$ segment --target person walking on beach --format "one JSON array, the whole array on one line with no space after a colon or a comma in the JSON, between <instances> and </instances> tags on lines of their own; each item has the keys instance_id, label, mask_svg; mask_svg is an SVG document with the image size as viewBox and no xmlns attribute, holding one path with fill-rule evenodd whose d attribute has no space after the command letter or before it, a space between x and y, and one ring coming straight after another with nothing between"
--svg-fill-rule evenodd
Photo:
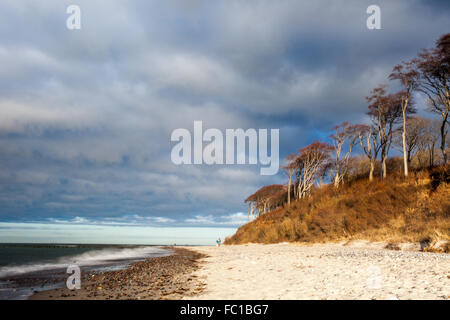
<instances>
[{"instance_id":1,"label":"person walking on beach","mask_svg":"<svg viewBox=\"0 0 450 320\"><path fill-rule=\"evenodd\" d=\"M221 240L219 236L218 243L219 248L221 244Z\"/></svg>"},{"instance_id":2,"label":"person walking on beach","mask_svg":"<svg viewBox=\"0 0 450 320\"><path fill-rule=\"evenodd\" d=\"M219 239L216 240L216 245L219 246Z\"/></svg>"}]
</instances>

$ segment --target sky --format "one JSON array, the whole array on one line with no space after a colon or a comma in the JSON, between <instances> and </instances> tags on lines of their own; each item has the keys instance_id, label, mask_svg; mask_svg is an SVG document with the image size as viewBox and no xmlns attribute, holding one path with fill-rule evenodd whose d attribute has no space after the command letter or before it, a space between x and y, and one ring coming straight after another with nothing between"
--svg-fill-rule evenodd
<instances>
[{"instance_id":1,"label":"sky","mask_svg":"<svg viewBox=\"0 0 450 320\"><path fill-rule=\"evenodd\" d=\"M97 242L114 243L184 242L194 244L214 243L216 237L230 235L247 220L246 197L265 184L283 183L285 179L281 171L275 176L262 176L258 165L175 165L171 160L171 133L178 128L193 129L194 121L201 120L205 129L279 129L280 159L317 139L326 140L333 126L343 121L367 122L365 96L377 85L390 82L386 79L393 66L416 55L421 48L432 47L439 36L450 31L450 1L394 1L336 0L300 1L243 0L209 1L205 0L123 1L1 0L0 8L0 242ZM381 12L381 30L368 30L366 8L372 4L380 5ZM81 8L81 30L68 30L66 8L74 3Z\"/></svg>"}]
</instances>

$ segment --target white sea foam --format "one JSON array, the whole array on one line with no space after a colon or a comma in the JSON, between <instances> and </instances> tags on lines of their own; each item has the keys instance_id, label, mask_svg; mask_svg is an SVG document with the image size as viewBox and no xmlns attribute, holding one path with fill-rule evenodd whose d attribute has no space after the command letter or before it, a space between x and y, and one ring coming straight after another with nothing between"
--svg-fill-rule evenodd
<instances>
[{"instance_id":1,"label":"white sea foam","mask_svg":"<svg viewBox=\"0 0 450 320\"><path fill-rule=\"evenodd\" d=\"M34 272L66 268L70 265L73 264L80 266L93 266L121 260L134 260L144 258L169 255L171 252L168 250L151 247L139 247L137 248L124 248L120 249L108 248L97 250L92 250L78 255L62 257L53 262L37 263L0 267L0 278Z\"/></svg>"}]
</instances>

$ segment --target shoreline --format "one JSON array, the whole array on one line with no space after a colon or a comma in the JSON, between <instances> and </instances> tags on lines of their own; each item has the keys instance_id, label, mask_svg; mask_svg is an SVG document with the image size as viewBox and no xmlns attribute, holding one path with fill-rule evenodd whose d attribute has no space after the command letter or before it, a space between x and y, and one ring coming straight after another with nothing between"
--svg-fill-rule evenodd
<instances>
[{"instance_id":1,"label":"shoreline","mask_svg":"<svg viewBox=\"0 0 450 320\"><path fill-rule=\"evenodd\" d=\"M0 268L0 300L26 300L34 293L64 287L69 276L68 271L69 266L79 266L81 276L91 273L97 273L124 269L139 261L143 261L148 258L170 255L174 251L152 246L120 246L82 245L73 244L69 247L65 246L54 246L46 244L7 244L0 251L3 258ZM6 257L11 257L8 264L4 264ZM32 259L22 259L28 253ZM16 250L20 253L14 261Z\"/></svg>"},{"instance_id":2,"label":"shoreline","mask_svg":"<svg viewBox=\"0 0 450 320\"><path fill-rule=\"evenodd\" d=\"M27 299L32 300L106 300L115 299L138 300L142 299L155 300L180 299L184 297L200 293L205 285L197 279L195 275L191 275L198 267L198 260L207 256L194 250L178 247L167 247L174 253L167 256L149 258L143 261L133 263L125 269L100 272L89 272L81 275L81 290L70 290L65 287L36 292Z\"/></svg>"},{"instance_id":3,"label":"shoreline","mask_svg":"<svg viewBox=\"0 0 450 320\"><path fill-rule=\"evenodd\" d=\"M357 241L328 243L318 243L314 244L296 243L226 245L218 247L182 247L172 248L174 255L152 258L133 264L127 269L100 273L92 279L83 279L81 290L55 289L36 293L29 299L38 300L81 299L92 300L126 299L177 300L315 300L328 299L347 300L437 299L450 300L450 255L443 253L420 252L417 244L402 244L400 249L389 249L384 242Z\"/></svg>"}]
</instances>

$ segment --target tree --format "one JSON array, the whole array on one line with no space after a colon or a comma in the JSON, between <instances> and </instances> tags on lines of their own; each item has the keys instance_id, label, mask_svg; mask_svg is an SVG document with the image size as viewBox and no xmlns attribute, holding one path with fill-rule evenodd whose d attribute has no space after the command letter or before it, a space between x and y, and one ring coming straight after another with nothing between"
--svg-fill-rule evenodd
<instances>
[{"instance_id":1,"label":"tree","mask_svg":"<svg viewBox=\"0 0 450 320\"><path fill-rule=\"evenodd\" d=\"M369 176L369 181L372 181L375 168L376 159L377 159L381 146L378 139L378 136L374 127L368 125L360 124L355 126L355 132L358 136L361 147L364 152L368 158L370 163Z\"/></svg>"},{"instance_id":2,"label":"tree","mask_svg":"<svg viewBox=\"0 0 450 320\"><path fill-rule=\"evenodd\" d=\"M433 167L435 162L434 157L435 159L435 149L441 137L440 126L441 128L441 123L439 119L432 120L428 119L425 119L425 131L424 136L420 143L420 148L425 151L428 151L429 167Z\"/></svg>"},{"instance_id":3,"label":"tree","mask_svg":"<svg viewBox=\"0 0 450 320\"><path fill-rule=\"evenodd\" d=\"M348 164L352 150L357 140L358 136L355 132L355 127L349 122L344 122L336 126L332 129L336 132L329 137L333 140L333 144L335 153L334 163L333 166L335 171L334 178L334 186L337 187L341 184L346 173L348 169ZM348 147L346 152L341 159L341 154L346 143L347 143Z\"/></svg>"},{"instance_id":4,"label":"tree","mask_svg":"<svg viewBox=\"0 0 450 320\"><path fill-rule=\"evenodd\" d=\"M408 175L408 167L409 163L407 153L407 141L406 143L407 127L406 123L407 121L407 112L411 113L415 113L417 111L413 108L412 93L417 87L417 72L412 65L412 62L405 62L402 64L400 64L394 67L392 72L389 77L392 80L399 80L404 90L400 92L401 98L402 124L402 144L403 150L404 170L404 174L406 178Z\"/></svg>"},{"instance_id":5,"label":"tree","mask_svg":"<svg viewBox=\"0 0 450 320\"><path fill-rule=\"evenodd\" d=\"M415 154L417 152L425 148L427 131L429 126L431 125L431 120L417 116L409 117L405 122L405 126L406 130L401 130L401 135L395 135L393 143L401 147L406 153L406 159L408 167L411 162L412 158Z\"/></svg>"},{"instance_id":6,"label":"tree","mask_svg":"<svg viewBox=\"0 0 450 320\"><path fill-rule=\"evenodd\" d=\"M386 160L391 147L394 125L400 120L402 113L402 99L403 95L402 93L390 94L386 94L386 85L382 85L374 89L373 89L370 96L366 97L367 101L370 103L368 115L370 115L375 128L375 132L378 137L380 146L381 168L381 177L385 178L387 173L386 170ZM409 113L408 109L406 112Z\"/></svg>"},{"instance_id":7,"label":"tree","mask_svg":"<svg viewBox=\"0 0 450 320\"><path fill-rule=\"evenodd\" d=\"M287 164L281 167L286 173L288 177L288 196L287 194L288 200L288 205L290 205L291 197L291 191L292 177L296 171L298 167L296 160L298 156L298 155L294 153L289 155L285 158L286 163Z\"/></svg>"},{"instance_id":8,"label":"tree","mask_svg":"<svg viewBox=\"0 0 450 320\"><path fill-rule=\"evenodd\" d=\"M413 62L419 72L417 75L417 90L426 95L429 105L430 111L439 114L442 119L440 128L441 138L441 150L445 164L448 162L448 156L446 150L447 125L449 124L450 102L450 32L440 37L436 43L436 47L430 50L425 48Z\"/></svg>"},{"instance_id":9,"label":"tree","mask_svg":"<svg viewBox=\"0 0 450 320\"><path fill-rule=\"evenodd\" d=\"M299 150L299 155L297 159L297 162L299 166L298 183L297 194L298 192L298 198L303 198L308 195L309 195L313 187L322 167L328 160L334 147L329 144L317 141L316 141L306 147Z\"/></svg>"},{"instance_id":10,"label":"tree","mask_svg":"<svg viewBox=\"0 0 450 320\"><path fill-rule=\"evenodd\" d=\"M262 187L253 194L248 197L244 202L249 204L249 217L255 214L259 216L276 207L281 206L284 202L285 204L286 186L275 184Z\"/></svg>"}]
</instances>

